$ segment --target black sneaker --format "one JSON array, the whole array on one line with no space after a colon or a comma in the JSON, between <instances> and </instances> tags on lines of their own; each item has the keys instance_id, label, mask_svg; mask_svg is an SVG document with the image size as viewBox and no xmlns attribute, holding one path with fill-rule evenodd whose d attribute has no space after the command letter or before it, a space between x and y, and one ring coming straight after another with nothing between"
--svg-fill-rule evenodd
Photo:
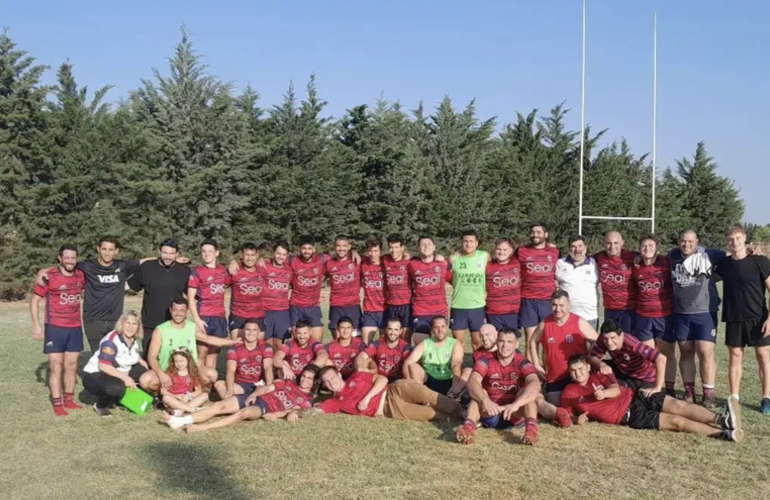
<instances>
[{"instance_id":1,"label":"black sneaker","mask_svg":"<svg viewBox=\"0 0 770 500\"><path fill-rule=\"evenodd\" d=\"M732 395L727 398L725 409L725 413L726 415L724 428L732 430L741 430L741 409L740 402Z\"/></svg>"},{"instance_id":2,"label":"black sneaker","mask_svg":"<svg viewBox=\"0 0 770 500\"><path fill-rule=\"evenodd\" d=\"M109 417L112 415L110 411L105 407L101 407L97 405L99 404L94 404L93 408L96 413L101 417Z\"/></svg>"},{"instance_id":3,"label":"black sneaker","mask_svg":"<svg viewBox=\"0 0 770 500\"><path fill-rule=\"evenodd\" d=\"M743 442L745 438L744 432L741 428L736 430L724 430L722 435L723 439L737 443Z\"/></svg>"}]
</instances>

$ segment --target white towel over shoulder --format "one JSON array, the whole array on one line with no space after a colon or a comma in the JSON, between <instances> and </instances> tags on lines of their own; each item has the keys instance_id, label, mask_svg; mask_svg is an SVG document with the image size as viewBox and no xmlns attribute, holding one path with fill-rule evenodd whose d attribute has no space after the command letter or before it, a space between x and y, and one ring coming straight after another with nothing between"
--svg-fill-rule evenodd
<instances>
[{"instance_id":1,"label":"white towel over shoulder","mask_svg":"<svg viewBox=\"0 0 770 500\"><path fill-rule=\"evenodd\" d=\"M713 267L708 255L705 251L698 251L686 258L683 263L683 266L686 273L693 277L703 274L710 278L712 273Z\"/></svg>"}]
</instances>

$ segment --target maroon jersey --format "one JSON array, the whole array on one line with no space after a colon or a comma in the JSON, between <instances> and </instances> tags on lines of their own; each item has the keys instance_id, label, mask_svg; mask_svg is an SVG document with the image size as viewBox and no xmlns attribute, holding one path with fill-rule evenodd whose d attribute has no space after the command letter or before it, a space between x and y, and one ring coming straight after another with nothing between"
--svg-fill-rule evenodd
<instances>
[{"instance_id":1,"label":"maroon jersey","mask_svg":"<svg viewBox=\"0 0 770 500\"><path fill-rule=\"evenodd\" d=\"M289 256L292 273L291 288L292 286L291 301L291 306L305 308L320 307L320 296L324 278L324 265L327 259L325 254L315 254L308 262L299 257L293 256Z\"/></svg>"},{"instance_id":2,"label":"maroon jersey","mask_svg":"<svg viewBox=\"0 0 770 500\"><path fill-rule=\"evenodd\" d=\"M311 363L319 352L323 350L324 346L320 342L311 340L307 346L301 347L296 341L292 340L281 345L280 351L285 353L285 360L290 366L294 375L300 375L304 367Z\"/></svg>"},{"instance_id":3,"label":"maroon jersey","mask_svg":"<svg viewBox=\"0 0 770 500\"><path fill-rule=\"evenodd\" d=\"M371 389L374 384L374 374L367 372L357 371L345 383L343 389L319 405L319 408L326 413L343 413L351 415L375 416L386 388L381 391L371 399L366 410L362 412L357 408L358 404Z\"/></svg>"},{"instance_id":4,"label":"maroon jersey","mask_svg":"<svg viewBox=\"0 0 770 500\"><path fill-rule=\"evenodd\" d=\"M71 276L64 275L58 266L48 270L48 278L43 286L35 284L34 293L45 299L45 324L65 328L81 328L81 300L86 281L83 272L76 268Z\"/></svg>"},{"instance_id":5,"label":"maroon jersey","mask_svg":"<svg viewBox=\"0 0 770 500\"><path fill-rule=\"evenodd\" d=\"M446 295L446 283L452 281L452 277L448 262L438 262L434 260L427 263L418 258L413 258L408 265L408 271L412 288L411 309L412 316L447 316L449 312Z\"/></svg>"},{"instance_id":6,"label":"maroon jersey","mask_svg":"<svg viewBox=\"0 0 770 500\"><path fill-rule=\"evenodd\" d=\"M378 374L383 375L389 378L401 378L403 375L402 370L403 362L412 353L412 346L402 339L399 339L397 346L390 348L385 340L377 340L370 343L364 350L371 359L376 362Z\"/></svg>"},{"instance_id":7,"label":"maroon jersey","mask_svg":"<svg viewBox=\"0 0 770 500\"><path fill-rule=\"evenodd\" d=\"M410 304L411 296L411 284L409 280L408 265L409 261L403 258L399 261L394 261L390 255L385 255L382 259L385 277L384 289L385 295L385 301L387 306L401 306Z\"/></svg>"},{"instance_id":8,"label":"maroon jersey","mask_svg":"<svg viewBox=\"0 0 770 500\"><path fill-rule=\"evenodd\" d=\"M232 292L230 308L231 314L245 319L252 318L261 318L265 316L262 300L262 295L264 284L264 270L258 267L251 271L241 267L237 273L231 277L231 288Z\"/></svg>"},{"instance_id":9,"label":"maroon jersey","mask_svg":"<svg viewBox=\"0 0 770 500\"><path fill-rule=\"evenodd\" d=\"M349 345L344 347L337 339L325 345L329 358L344 377L351 375L356 370L355 361L356 356L364 349L365 345L360 338L353 337Z\"/></svg>"},{"instance_id":10,"label":"maroon jersey","mask_svg":"<svg viewBox=\"0 0 770 500\"><path fill-rule=\"evenodd\" d=\"M276 266L270 258L264 261L264 282L262 294L262 298L263 306L266 311L287 311L289 308L289 302L290 286L292 279L292 271L290 266L286 263L282 266Z\"/></svg>"},{"instance_id":11,"label":"maroon jersey","mask_svg":"<svg viewBox=\"0 0 770 500\"><path fill-rule=\"evenodd\" d=\"M302 408L307 409L312 407L313 403L313 396L302 391L300 387L293 381L289 380L280 380L273 383L274 389L272 392L263 395L259 397L264 403L267 408L267 413L274 413L281 412L295 408Z\"/></svg>"},{"instance_id":12,"label":"maroon jersey","mask_svg":"<svg viewBox=\"0 0 770 500\"><path fill-rule=\"evenodd\" d=\"M512 257L507 264L501 264L491 260L487 265L486 272L486 313L494 315L500 315L516 313L520 312L521 290L521 267L519 261Z\"/></svg>"},{"instance_id":13,"label":"maroon jersey","mask_svg":"<svg viewBox=\"0 0 770 500\"><path fill-rule=\"evenodd\" d=\"M188 287L196 289L197 309L199 316L221 317L225 317L225 291L231 284L231 276L225 267L220 264L216 264L213 268L203 265L196 266L191 270L188 282Z\"/></svg>"},{"instance_id":14,"label":"maroon jersey","mask_svg":"<svg viewBox=\"0 0 770 500\"><path fill-rule=\"evenodd\" d=\"M521 298L533 300L549 300L555 289L555 278L556 264L559 258L559 251L556 247L534 248L530 244L518 247L514 256L521 264Z\"/></svg>"},{"instance_id":15,"label":"maroon jersey","mask_svg":"<svg viewBox=\"0 0 770 500\"><path fill-rule=\"evenodd\" d=\"M329 305L333 307L348 307L360 305L361 268L349 257L343 260L339 260L335 258L329 259L325 264L325 270L326 274L329 278L330 288L330 298Z\"/></svg>"},{"instance_id":16,"label":"maroon jersey","mask_svg":"<svg viewBox=\"0 0 770 500\"><path fill-rule=\"evenodd\" d=\"M622 249L620 256L616 258L610 257L604 250L595 255L600 275L600 283L602 292L604 309L612 310L628 310L635 309L637 305L637 289L632 279L632 274L637 253Z\"/></svg>"},{"instance_id":17,"label":"maroon jersey","mask_svg":"<svg viewBox=\"0 0 770 500\"><path fill-rule=\"evenodd\" d=\"M170 374L171 381L171 385L168 390L170 394L175 395L182 395L195 390L195 385L193 379L189 375L185 376L182 376L178 374Z\"/></svg>"},{"instance_id":18,"label":"maroon jersey","mask_svg":"<svg viewBox=\"0 0 770 500\"><path fill-rule=\"evenodd\" d=\"M630 334L624 334L622 347L615 351L610 351L607 346L602 335L600 335L593 347L591 354L601 360L608 351L619 371L631 378L645 382L654 383L656 380L656 368L655 364L660 353L657 349L644 344Z\"/></svg>"},{"instance_id":19,"label":"maroon jersey","mask_svg":"<svg viewBox=\"0 0 770 500\"><path fill-rule=\"evenodd\" d=\"M548 316L544 321L543 331L540 341L542 345L546 367L546 382L551 383L569 376L568 371L568 361L571 356L577 354L588 355L585 338L578 327L580 319L577 315L570 313L569 317L563 325L558 325L553 315Z\"/></svg>"},{"instance_id":20,"label":"maroon jersey","mask_svg":"<svg viewBox=\"0 0 770 500\"><path fill-rule=\"evenodd\" d=\"M382 264L374 264L367 259L363 259L361 266L361 272L362 286L364 294L363 307L363 312L385 312L384 278L384 270Z\"/></svg>"},{"instance_id":21,"label":"maroon jersey","mask_svg":"<svg viewBox=\"0 0 770 500\"><path fill-rule=\"evenodd\" d=\"M236 361L235 383L257 383L263 378L263 368L264 360L268 358L272 358L274 353L272 346L269 342L259 341L254 349L250 350L243 344L229 348L227 355L227 361Z\"/></svg>"},{"instance_id":22,"label":"maroon jersey","mask_svg":"<svg viewBox=\"0 0 770 500\"><path fill-rule=\"evenodd\" d=\"M633 390L621 385L619 397L597 401L594 395L595 391L601 389L607 389L612 385L618 383L613 375L604 375L600 373L591 373L585 387L573 382L562 391L560 406L568 410L572 413L582 414L588 412L589 419L608 424L621 424L634 396Z\"/></svg>"},{"instance_id":23,"label":"maroon jersey","mask_svg":"<svg viewBox=\"0 0 770 500\"><path fill-rule=\"evenodd\" d=\"M670 261L664 256L658 256L653 265L646 265L642 263L639 267L635 267L632 272L633 281L636 285L638 293L636 313L641 316L651 318L662 318L673 314L673 287Z\"/></svg>"},{"instance_id":24,"label":"maroon jersey","mask_svg":"<svg viewBox=\"0 0 770 500\"><path fill-rule=\"evenodd\" d=\"M496 356L484 357L474 363L473 370L482 376L482 387L492 401L500 405L506 405L512 403L518 395L518 391L524 387L526 376L537 373L534 367L521 353L516 352L510 364L506 366L502 365Z\"/></svg>"},{"instance_id":25,"label":"maroon jersey","mask_svg":"<svg viewBox=\"0 0 770 500\"><path fill-rule=\"evenodd\" d=\"M472 353L472 358L474 365L482 359L494 358L496 354L496 351L488 351L483 349L483 347L481 347Z\"/></svg>"}]
</instances>

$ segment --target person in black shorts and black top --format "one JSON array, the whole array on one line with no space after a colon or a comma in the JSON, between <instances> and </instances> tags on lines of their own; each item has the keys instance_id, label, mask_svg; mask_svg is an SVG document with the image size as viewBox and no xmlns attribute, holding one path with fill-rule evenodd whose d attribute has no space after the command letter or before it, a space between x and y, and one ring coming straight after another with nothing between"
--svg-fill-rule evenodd
<instances>
[{"instance_id":1,"label":"person in black shorts and black top","mask_svg":"<svg viewBox=\"0 0 770 500\"><path fill-rule=\"evenodd\" d=\"M754 347L759 368L762 390L761 413L770 415L770 320L765 292L770 289L770 260L766 256L748 255L746 244L746 231L741 225L729 227L725 234L731 255L717 262L716 275L723 280L723 307L722 318L726 325L725 342L730 353L729 362L729 385L732 396L739 400L740 386L742 375L743 353L746 346Z\"/></svg>"}]
</instances>

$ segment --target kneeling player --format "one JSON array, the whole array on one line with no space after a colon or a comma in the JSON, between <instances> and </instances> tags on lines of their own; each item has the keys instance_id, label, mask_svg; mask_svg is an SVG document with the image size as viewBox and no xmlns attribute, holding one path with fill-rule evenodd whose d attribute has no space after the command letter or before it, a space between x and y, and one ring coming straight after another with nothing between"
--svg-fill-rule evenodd
<instances>
[{"instance_id":1,"label":"kneeling player","mask_svg":"<svg viewBox=\"0 0 770 500\"><path fill-rule=\"evenodd\" d=\"M517 352L518 339L514 330L504 329L499 332L497 338L497 353L490 357L484 357L476 361L467 386L468 392L472 399L468 409L465 423L457 430L457 440L465 444L472 444L478 420L486 427L501 429L511 427L513 419L524 418L526 428L522 444L534 444L538 441L537 402L540 390L539 378L533 366L521 353Z\"/></svg>"},{"instance_id":2,"label":"kneeling player","mask_svg":"<svg viewBox=\"0 0 770 500\"><path fill-rule=\"evenodd\" d=\"M569 360L569 371L572 382L561 393L561 407L579 415L572 416L575 424L585 424L589 419L609 424L624 425L637 429L652 429L694 433L739 442L745 438L741 428L740 407L734 397L729 397L724 412L717 414L701 406L671 397L662 392L652 392L652 389L641 389L635 393L627 387L618 385L614 376L591 372L587 358L582 355L574 355Z\"/></svg>"},{"instance_id":3,"label":"kneeling player","mask_svg":"<svg viewBox=\"0 0 770 500\"><path fill-rule=\"evenodd\" d=\"M356 357L356 366L359 371L367 371L385 376L391 383L403 378L403 363L412 351L411 345L401 338L402 326L399 318L388 319L385 337L372 342Z\"/></svg>"},{"instance_id":4,"label":"kneeling player","mask_svg":"<svg viewBox=\"0 0 770 500\"><path fill-rule=\"evenodd\" d=\"M301 371L298 384L291 380L280 380L268 385L258 388L252 393L248 395L244 394L235 395L216 403L193 414L182 417L170 416L166 413L162 417L163 421L173 429L179 429L185 427L188 433L204 431L227 426L246 420L256 420L262 418L269 421L274 421L285 417L289 422L294 423L298 420L297 409L307 409L312 407L314 395L317 388L319 368L314 365L308 365ZM208 424L201 424L223 413L230 416Z\"/></svg>"},{"instance_id":5,"label":"kneeling player","mask_svg":"<svg viewBox=\"0 0 770 500\"><path fill-rule=\"evenodd\" d=\"M227 352L226 376L224 381L219 381L214 384L214 388L223 400L231 396L241 394L250 394L259 385L263 384L270 385L273 381L273 351L272 344L264 341L264 333L260 330L258 318L245 319L244 328L244 340L243 344L232 347Z\"/></svg>"}]
</instances>

